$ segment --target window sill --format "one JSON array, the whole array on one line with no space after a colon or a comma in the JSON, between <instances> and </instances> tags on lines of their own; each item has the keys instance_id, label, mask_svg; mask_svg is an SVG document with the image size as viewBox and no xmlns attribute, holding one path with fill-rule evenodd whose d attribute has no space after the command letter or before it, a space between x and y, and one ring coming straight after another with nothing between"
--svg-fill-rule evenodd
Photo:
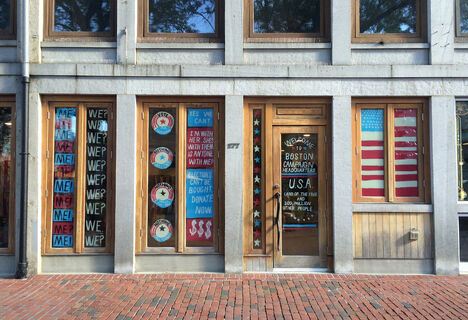
<instances>
[{"instance_id":1,"label":"window sill","mask_svg":"<svg viewBox=\"0 0 468 320\"><path fill-rule=\"evenodd\" d=\"M167 255L176 255L180 256L191 255L223 255L222 253L213 251L201 251L195 252L187 251L182 253L176 252L171 252L165 251L167 252L148 251L144 251L146 252L140 252L135 254L136 256L140 256Z\"/></svg>"},{"instance_id":2,"label":"window sill","mask_svg":"<svg viewBox=\"0 0 468 320\"><path fill-rule=\"evenodd\" d=\"M107 48L117 48L117 43L115 42L106 42L88 41L84 42L72 41L44 41L40 44L42 48Z\"/></svg>"},{"instance_id":3,"label":"window sill","mask_svg":"<svg viewBox=\"0 0 468 320\"><path fill-rule=\"evenodd\" d=\"M351 45L351 49L354 50L378 50L399 49L403 50L410 49L429 49L431 44L427 43L382 43L384 44L378 43L354 43L352 44Z\"/></svg>"},{"instance_id":4,"label":"window sill","mask_svg":"<svg viewBox=\"0 0 468 320\"><path fill-rule=\"evenodd\" d=\"M244 45L244 49L301 49L331 49L331 43L321 43L301 42L284 42L280 43L280 42L275 43L269 42L271 43L259 43L246 42Z\"/></svg>"},{"instance_id":5,"label":"window sill","mask_svg":"<svg viewBox=\"0 0 468 320\"><path fill-rule=\"evenodd\" d=\"M192 50L215 49L224 49L224 43L179 43L157 42L141 42L136 45L136 49L188 49Z\"/></svg>"},{"instance_id":6,"label":"window sill","mask_svg":"<svg viewBox=\"0 0 468 320\"><path fill-rule=\"evenodd\" d=\"M468 36L467 38L462 38L464 39L462 40L466 42L455 42L454 44L454 48L457 49L468 49Z\"/></svg>"},{"instance_id":7,"label":"window sill","mask_svg":"<svg viewBox=\"0 0 468 320\"><path fill-rule=\"evenodd\" d=\"M420 212L422 213L433 212L433 208L432 204L412 203L354 203L352 206L352 211L355 212L377 212L375 213L381 212L385 213L390 212L396 212L415 213Z\"/></svg>"},{"instance_id":8,"label":"window sill","mask_svg":"<svg viewBox=\"0 0 468 320\"><path fill-rule=\"evenodd\" d=\"M468 213L468 201L458 201L457 204L457 211L458 213L463 215Z\"/></svg>"},{"instance_id":9,"label":"window sill","mask_svg":"<svg viewBox=\"0 0 468 320\"><path fill-rule=\"evenodd\" d=\"M0 47L16 47L17 45L17 40L0 40Z\"/></svg>"}]
</instances>

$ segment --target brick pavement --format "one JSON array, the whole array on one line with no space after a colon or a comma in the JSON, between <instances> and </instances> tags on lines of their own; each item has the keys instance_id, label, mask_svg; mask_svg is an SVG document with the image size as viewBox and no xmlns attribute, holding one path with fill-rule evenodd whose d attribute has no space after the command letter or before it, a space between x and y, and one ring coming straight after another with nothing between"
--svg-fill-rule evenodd
<instances>
[{"instance_id":1,"label":"brick pavement","mask_svg":"<svg viewBox=\"0 0 468 320\"><path fill-rule=\"evenodd\" d=\"M219 319L407 319L468 319L468 276L450 277L428 276L389 276L310 274L247 274L243 275L201 274L107 275L39 275L26 280L0 279L0 319Z\"/></svg>"}]
</instances>

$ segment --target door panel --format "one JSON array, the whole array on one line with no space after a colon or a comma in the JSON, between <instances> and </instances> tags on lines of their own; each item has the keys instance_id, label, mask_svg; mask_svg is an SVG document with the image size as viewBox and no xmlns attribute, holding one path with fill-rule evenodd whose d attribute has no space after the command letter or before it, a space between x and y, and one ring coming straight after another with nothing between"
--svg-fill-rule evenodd
<instances>
[{"instance_id":1,"label":"door panel","mask_svg":"<svg viewBox=\"0 0 468 320\"><path fill-rule=\"evenodd\" d=\"M275 216L274 231L274 267L311 268L326 267L326 243L327 227L325 214L326 202L326 158L324 142L324 127L320 126L310 127L274 126L273 131L273 186Z\"/></svg>"}]
</instances>

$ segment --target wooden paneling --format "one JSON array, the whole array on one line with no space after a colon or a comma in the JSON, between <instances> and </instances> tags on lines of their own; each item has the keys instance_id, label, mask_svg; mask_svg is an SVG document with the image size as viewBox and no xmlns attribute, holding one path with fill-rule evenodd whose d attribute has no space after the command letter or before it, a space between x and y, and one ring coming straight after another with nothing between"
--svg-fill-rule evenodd
<instances>
[{"instance_id":1,"label":"wooden paneling","mask_svg":"<svg viewBox=\"0 0 468 320\"><path fill-rule=\"evenodd\" d=\"M431 213L353 213L354 258L363 258L404 259L426 259L433 258L432 225ZM419 230L419 236L417 240L410 240L409 233L412 228Z\"/></svg>"}]
</instances>

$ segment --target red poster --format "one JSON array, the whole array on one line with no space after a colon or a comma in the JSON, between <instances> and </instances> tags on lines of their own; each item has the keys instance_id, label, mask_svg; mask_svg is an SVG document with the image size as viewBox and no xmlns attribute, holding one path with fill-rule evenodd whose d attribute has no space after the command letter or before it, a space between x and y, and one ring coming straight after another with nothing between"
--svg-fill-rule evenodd
<instances>
[{"instance_id":1,"label":"red poster","mask_svg":"<svg viewBox=\"0 0 468 320\"><path fill-rule=\"evenodd\" d=\"M213 241L213 223L211 218L209 219L187 219L187 241Z\"/></svg>"},{"instance_id":2,"label":"red poster","mask_svg":"<svg viewBox=\"0 0 468 320\"><path fill-rule=\"evenodd\" d=\"M214 165L214 155L213 151L214 143L214 132L213 128L187 128L187 168L212 168Z\"/></svg>"}]
</instances>

